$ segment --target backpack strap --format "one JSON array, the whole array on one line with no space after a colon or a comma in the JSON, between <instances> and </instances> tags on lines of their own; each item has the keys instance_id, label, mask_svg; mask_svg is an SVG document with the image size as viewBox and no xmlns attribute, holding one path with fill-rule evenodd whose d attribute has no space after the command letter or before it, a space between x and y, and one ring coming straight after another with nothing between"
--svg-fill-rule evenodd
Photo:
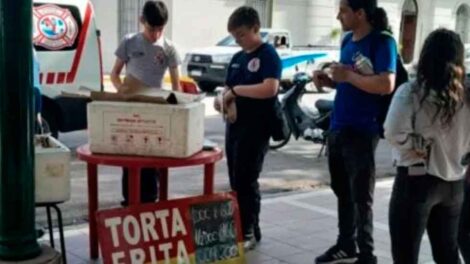
<instances>
[{"instance_id":1,"label":"backpack strap","mask_svg":"<svg viewBox=\"0 0 470 264\"><path fill-rule=\"evenodd\" d=\"M371 42L370 49L370 59L374 65L375 62L376 52L380 42L388 38L390 38L394 40L394 37L392 33L388 31L376 31L371 34L374 34Z\"/></svg>"},{"instance_id":2,"label":"backpack strap","mask_svg":"<svg viewBox=\"0 0 470 264\"><path fill-rule=\"evenodd\" d=\"M391 38L394 39L394 37L392 33L388 31L375 31L371 33L375 35L373 35L370 47L370 59L374 64L375 60L375 51L379 44L379 41L381 41L387 38ZM353 37L353 33L349 31L344 37L341 44L341 49L343 49L349 41L351 41Z\"/></svg>"}]
</instances>

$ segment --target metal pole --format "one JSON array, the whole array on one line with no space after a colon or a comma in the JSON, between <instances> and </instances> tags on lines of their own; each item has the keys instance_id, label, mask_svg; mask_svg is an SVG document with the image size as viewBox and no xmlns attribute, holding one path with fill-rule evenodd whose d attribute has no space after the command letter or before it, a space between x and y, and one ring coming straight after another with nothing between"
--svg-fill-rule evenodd
<instances>
[{"instance_id":1,"label":"metal pole","mask_svg":"<svg viewBox=\"0 0 470 264\"><path fill-rule=\"evenodd\" d=\"M22 260L31 259L39 255L41 251L36 239L35 224L34 189L34 142L33 134L34 120L32 68L32 0L0 0L0 137L0 260Z\"/></svg>"},{"instance_id":2,"label":"metal pole","mask_svg":"<svg viewBox=\"0 0 470 264\"><path fill-rule=\"evenodd\" d=\"M274 0L267 0L267 26L268 28L272 28L273 26L274 7Z\"/></svg>"}]
</instances>

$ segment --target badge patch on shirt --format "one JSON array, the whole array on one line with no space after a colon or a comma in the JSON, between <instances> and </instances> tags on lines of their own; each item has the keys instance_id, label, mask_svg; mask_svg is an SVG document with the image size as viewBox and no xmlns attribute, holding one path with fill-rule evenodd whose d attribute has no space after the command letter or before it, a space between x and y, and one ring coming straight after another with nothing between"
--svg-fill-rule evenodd
<instances>
[{"instance_id":1,"label":"badge patch on shirt","mask_svg":"<svg viewBox=\"0 0 470 264\"><path fill-rule=\"evenodd\" d=\"M144 52L140 51L135 51L131 52L131 57L136 58L142 57L146 54Z\"/></svg>"},{"instance_id":2,"label":"badge patch on shirt","mask_svg":"<svg viewBox=\"0 0 470 264\"><path fill-rule=\"evenodd\" d=\"M258 58L253 58L253 60L252 58L248 64L248 67L247 67L250 72L257 72L259 70L260 66L260 59Z\"/></svg>"},{"instance_id":3,"label":"badge patch on shirt","mask_svg":"<svg viewBox=\"0 0 470 264\"><path fill-rule=\"evenodd\" d=\"M158 64L164 64L165 56L163 52L164 51L159 51L161 52L157 52L155 56L155 63Z\"/></svg>"}]
</instances>

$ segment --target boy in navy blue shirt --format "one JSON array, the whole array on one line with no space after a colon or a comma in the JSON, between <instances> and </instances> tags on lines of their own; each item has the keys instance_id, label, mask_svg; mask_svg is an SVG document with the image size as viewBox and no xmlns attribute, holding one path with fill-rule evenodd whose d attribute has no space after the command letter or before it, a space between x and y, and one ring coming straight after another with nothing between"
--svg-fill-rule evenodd
<instances>
[{"instance_id":1,"label":"boy in navy blue shirt","mask_svg":"<svg viewBox=\"0 0 470 264\"><path fill-rule=\"evenodd\" d=\"M336 87L337 90L331 122L331 132L328 139L329 154L328 159L331 177L331 186L338 200L339 235L336 244L316 259L316 263L377 263L377 259L373 253L374 248L373 237L373 216L372 209L375 184L375 162L374 157L382 127L378 120L380 110L381 96L393 92L395 81L397 50L394 38L380 33L389 28L385 11L377 6L377 0L341 0L339 12L337 18L341 23L344 31L352 31L346 36L342 46L340 62L332 66L331 78L323 72L314 72L314 81L317 86ZM359 249L359 254L357 254L356 243Z\"/></svg>"},{"instance_id":2,"label":"boy in navy blue shirt","mask_svg":"<svg viewBox=\"0 0 470 264\"><path fill-rule=\"evenodd\" d=\"M246 249L252 249L261 238L261 233L259 228L260 196L258 179L261 172L271 133L270 124L275 102L282 70L282 64L276 50L270 45L263 42L259 33L260 27L259 15L253 8L244 6L239 8L229 17L228 30L236 40L243 50L234 55L229 65L226 80L226 86L222 102L216 101L215 108L220 111L222 103L226 108L231 104L236 104L236 120L231 119L226 128L226 154L231 188L236 191L240 210L242 226Z\"/></svg>"}]
</instances>

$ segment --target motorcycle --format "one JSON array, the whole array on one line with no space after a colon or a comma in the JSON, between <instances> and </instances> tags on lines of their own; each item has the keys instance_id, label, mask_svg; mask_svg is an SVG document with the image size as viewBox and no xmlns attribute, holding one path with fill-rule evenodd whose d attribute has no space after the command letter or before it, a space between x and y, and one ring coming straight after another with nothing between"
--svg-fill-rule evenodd
<instances>
[{"instance_id":1,"label":"motorcycle","mask_svg":"<svg viewBox=\"0 0 470 264\"><path fill-rule=\"evenodd\" d=\"M303 106L301 106L302 97L306 92L306 85L312 82L312 78L305 73L299 72L294 75L292 82L292 86L284 95L280 101L282 110L288 127L289 134L284 140L278 141L270 140L269 147L273 150L279 149L287 144L292 136L297 140L301 137L306 140L322 145L319 155L321 157L326 145L326 139L330 122L330 115L333 108L333 100L328 100L320 99L315 102L315 109L311 109Z\"/></svg>"}]
</instances>

